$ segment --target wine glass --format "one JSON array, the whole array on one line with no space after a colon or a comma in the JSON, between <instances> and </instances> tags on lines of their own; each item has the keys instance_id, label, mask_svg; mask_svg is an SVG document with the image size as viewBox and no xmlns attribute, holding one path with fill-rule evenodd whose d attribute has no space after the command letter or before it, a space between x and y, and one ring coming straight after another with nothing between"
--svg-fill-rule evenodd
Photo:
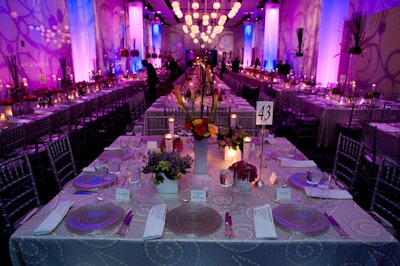
<instances>
[{"instance_id":1,"label":"wine glass","mask_svg":"<svg viewBox=\"0 0 400 266\"><path fill-rule=\"evenodd\" d=\"M131 136L133 135L133 129L131 124L127 124L126 126L125 124L125 131L126 135Z\"/></svg>"},{"instance_id":2,"label":"wine glass","mask_svg":"<svg viewBox=\"0 0 400 266\"><path fill-rule=\"evenodd\" d=\"M234 173L232 170L226 169L222 169L224 170L220 170L220 183L222 187L227 188L231 187L233 183ZM226 210L227 206L227 196L228 190L226 190L226 195L224 195L224 207Z\"/></svg>"},{"instance_id":3,"label":"wine glass","mask_svg":"<svg viewBox=\"0 0 400 266\"><path fill-rule=\"evenodd\" d=\"M128 182L130 187L133 191L134 192L133 199L133 206L135 209L137 204L136 199L137 195L136 191L140 189L141 185L141 169L139 164L132 160L129 160L127 163L126 170L126 174Z\"/></svg>"},{"instance_id":4,"label":"wine glass","mask_svg":"<svg viewBox=\"0 0 400 266\"><path fill-rule=\"evenodd\" d=\"M105 179L109 179L114 178L116 177L116 173L120 171L121 161L121 159L117 158L110 158L108 161L107 165L110 175L106 175Z\"/></svg>"},{"instance_id":5,"label":"wine glass","mask_svg":"<svg viewBox=\"0 0 400 266\"><path fill-rule=\"evenodd\" d=\"M237 208L242 209L246 208L248 206L244 203L243 202L242 197L242 193L244 189L245 182L249 180L250 176L250 172L248 171L241 171L239 170L235 172L236 177L235 178L235 182L238 182L238 186L239 190L240 201L237 205Z\"/></svg>"},{"instance_id":6,"label":"wine glass","mask_svg":"<svg viewBox=\"0 0 400 266\"><path fill-rule=\"evenodd\" d=\"M135 136L139 136L139 137L143 135L143 126L141 125L134 125L134 132Z\"/></svg>"}]
</instances>

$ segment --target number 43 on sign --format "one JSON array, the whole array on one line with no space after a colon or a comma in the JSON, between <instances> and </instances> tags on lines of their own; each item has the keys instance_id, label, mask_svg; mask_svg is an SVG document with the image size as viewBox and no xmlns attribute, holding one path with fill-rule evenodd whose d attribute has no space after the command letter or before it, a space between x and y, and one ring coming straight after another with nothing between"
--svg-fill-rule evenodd
<instances>
[{"instance_id":1,"label":"number 43 on sign","mask_svg":"<svg viewBox=\"0 0 400 266\"><path fill-rule=\"evenodd\" d=\"M273 123L273 108L274 102L272 101L257 101L256 110L256 125L272 125Z\"/></svg>"}]
</instances>

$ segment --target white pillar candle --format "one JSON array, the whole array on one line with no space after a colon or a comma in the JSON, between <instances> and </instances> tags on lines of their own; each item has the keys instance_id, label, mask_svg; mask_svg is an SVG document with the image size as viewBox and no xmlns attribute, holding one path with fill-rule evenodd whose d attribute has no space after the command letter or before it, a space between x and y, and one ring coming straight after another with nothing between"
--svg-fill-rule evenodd
<instances>
[{"instance_id":1,"label":"white pillar candle","mask_svg":"<svg viewBox=\"0 0 400 266\"><path fill-rule=\"evenodd\" d=\"M243 138L243 159L244 161L248 161L249 157L250 147L252 138L249 136L247 136Z\"/></svg>"},{"instance_id":2,"label":"white pillar candle","mask_svg":"<svg viewBox=\"0 0 400 266\"><path fill-rule=\"evenodd\" d=\"M234 128L237 126L237 114L231 114L230 119L230 125L233 129Z\"/></svg>"},{"instance_id":3,"label":"white pillar candle","mask_svg":"<svg viewBox=\"0 0 400 266\"><path fill-rule=\"evenodd\" d=\"M174 133L174 119L175 118L171 117L167 119L168 121L169 132L172 136Z\"/></svg>"},{"instance_id":4,"label":"white pillar candle","mask_svg":"<svg viewBox=\"0 0 400 266\"><path fill-rule=\"evenodd\" d=\"M165 136L166 151L168 152L172 152L173 150L173 135L169 133L166 133Z\"/></svg>"}]
</instances>

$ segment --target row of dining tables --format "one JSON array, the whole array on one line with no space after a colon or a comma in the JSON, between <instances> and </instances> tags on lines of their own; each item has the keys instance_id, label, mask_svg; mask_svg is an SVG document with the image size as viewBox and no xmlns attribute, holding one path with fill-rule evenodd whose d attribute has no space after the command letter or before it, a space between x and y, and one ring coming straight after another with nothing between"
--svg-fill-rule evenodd
<instances>
[{"instance_id":1,"label":"row of dining tables","mask_svg":"<svg viewBox=\"0 0 400 266\"><path fill-rule=\"evenodd\" d=\"M276 114L281 114L284 108L288 106L293 107L295 101L299 101L304 111L315 116L320 119L317 137L317 147L335 147L338 135L337 126L340 123L345 123L349 121L352 105L326 96L325 94L321 95L305 95L300 92L310 88L301 88L297 86L286 86L286 84L271 81L252 75L248 75L244 73L229 73L224 76L224 81L228 84L238 83L240 86L249 85L260 86L260 100L273 100L275 105L274 108ZM396 123L393 125L383 123L382 125L378 125L378 152L392 158L396 161L400 158L398 149L399 145L400 137L396 128L398 128ZM378 121L384 104L391 101L376 100L375 107L371 116L374 121ZM379 124L377 122L372 123Z\"/></svg>"},{"instance_id":2,"label":"row of dining tables","mask_svg":"<svg viewBox=\"0 0 400 266\"><path fill-rule=\"evenodd\" d=\"M95 100L99 101L98 106L102 105L101 100L104 95L109 95L121 92L121 97L132 97L136 91L140 90L143 83L143 80L133 80L131 81L127 81L113 87L100 90L96 92L81 96L72 100L56 102L52 105L44 107L35 107L32 113L28 114L23 114L15 116L10 116L0 120L0 139L2 139L2 132L10 128L20 127L25 126L25 143L29 144L34 141L35 133L35 121L50 118L51 122L51 132L57 132L59 123L57 114L62 111L68 109L70 110L70 124L74 126L75 120L75 107L80 104L84 104L84 116L91 116L93 109L91 106L91 102ZM122 100L115 97L113 98L116 102ZM100 113L100 107L95 109ZM108 104L116 104L111 102Z\"/></svg>"},{"instance_id":3,"label":"row of dining tables","mask_svg":"<svg viewBox=\"0 0 400 266\"><path fill-rule=\"evenodd\" d=\"M319 197L307 197L304 191L311 188L305 181L305 175L313 164L285 138L269 138L261 152L261 139L253 136L248 162L256 166L263 185L253 184L249 192L238 192L221 186L219 173L234 162L224 162L224 155L215 138L208 138L208 170L206 175L195 175L192 167L179 181L179 192L175 194L161 194L156 192L156 187L151 181L151 174L141 174L141 188L132 192L128 199L121 197L119 188L131 188L126 181L126 167L130 158L145 165L148 151L161 146L163 136L119 136L96 160L122 159L121 168L113 182L104 185L104 180L93 170L94 162L89 165L56 196L28 221L16 230L9 242L13 265L39 264L50 265L62 264L67 265L87 264L94 265L230 265L234 264L277 265L398 265L400 258L400 243L349 197L343 197L335 183ZM70 201L73 205L56 227L46 234L34 235L35 229L64 201ZM153 227L161 228L161 234L151 239L144 239L144 232L155 207L165 204L168 213ZM125 237L115 236L127 211L132 210L133 216ZM181 137L184 144L180 154L193 156L193 138ZM333 217L349 237L343 239L325 217L324 212ZM227 211L231 214L233 237L226 239L224 219ZM205 201L195 202L191 195L193 190L207 192ZM259 207L271 210L274 217L264 217L254 216ZM121 141L130 143L139 138L141 147L121 148ZM260 237L260 230L264 231L268 228L269 238ZM285 201L276 199L289 192L291 196ZM88 187L89 193L75 193ZM244 203L245 207L238 210L238 203ZM190 234L179 233L188 229L192 230ZM193 210L202 210L192 216ZM204 232L210 226L213 230ZM320 186L311 189L325 188Z\"/></svg>"}]
</instances>

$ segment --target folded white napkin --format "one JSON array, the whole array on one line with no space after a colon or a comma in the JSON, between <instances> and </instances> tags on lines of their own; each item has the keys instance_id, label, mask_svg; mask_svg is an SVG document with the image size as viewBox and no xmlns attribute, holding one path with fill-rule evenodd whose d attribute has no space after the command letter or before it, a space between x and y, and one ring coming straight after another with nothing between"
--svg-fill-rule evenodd
<instances>
[{"instance_id":1,"label":"folded white napkin","mask_svg":"<svg viewBox=\"0 0 400 266\"><path fill-rule=\"evenodd\" d=\"M39 110L34 110L34 113L37 114L53 114L51 113L53 112L49 111L38 109Z\"/></svg>"},{"instance_id":2,"label":"folded white napkin","mask_svg":"<svg viewBox=\"0 0 400 266\"><path fill-rule=\"evenodd\" d=\"M91 166L87 166L89 167L84 167L82 170L82 172L95 172L95 168Z\"/></svg>"},{"instance_id":3,"label":"folded white napkin","mask_svg":"<svg viewBox=\"0 0 400 266\"><path fill-rule=\"evenodd\" d=\"M145 228L144 231L143 238L144 240L153 239L161 238L164 230L166 213L167 209L166 204L163 204L159 205L153 206L148 215Z\"/></svg>"},{"instance_id":4,"label":"folded white napkin","mask_svg":"<svg viewBox=\"0 0 400 266\"><path fill-rule=\"evenodd\" d=\"M15 123L20 124L25 123L29 123L33 120L25 119L21 119L14 117L10 116L9 118L8 116L8 123Z\"/></svg>"},{"instance_id":5,"label":"folded white napkin","mask_svg":"<svg viewBox=\"0 0 400 266\"><path fill-rule=\"evenodd\" d=\"M253 216L255 231L256 238L261 238L276 239L277 237L271 207L268 203L264 205L259 207L254 208L253 211Z\"/></svg>"},{"instance_id":6,"label":"folded white napkin","mask_svg":"<svg viewBox=\"0 0 400 266\"><path fill-rule=\"evenodd\" d=\"M62 107L66 108L70 106L67 104L57 103L53 105L57 107Z\"/></svg>"},{"instance_id":7,"label":"folded white napkin","mask_svg":"<svg viewBox=\"0 0 400 266\"><path fill-rule=\"evenodd\" d=\"M122 147L118 147L114 146L115 147L105 147L104 150L107 151L111 151L120 150L121 148Z\"/></svg>"},{"instance_id":8,"label":"folded white napkin","mask_svg":"<svg viewBox=\"0 0 400 266\"><path fill-rule=\"evenodd\" d=\"M315 167L317 166L314 161L310 160L297 160L286 158L279 158L280 161L282 166L285 167L307 167L305 168L311 167Z\"/></svg>"},{"instance_id":9,"label":"folded white napkin","mask_svg":"<svg viewBox=\"0 0 400 266\"><path fill-rule=\"evenodd\" d=\"M324 190L320 188L316 187L304 187L305 192L307 196L312 197L320 198L339 199L353 199L352 195L346 190L334 189Z\"/></svg>"},{"instance_id":10,"label":"folded white napkin","mask_svg":"<svg viewBox=\"0 0 400 266\"><path fill-rule=\"evenodd\" d=\"M58 225L62 220L67 213L69 209L72 204L72 201L61 201L57 206L42 222L33 232L36 235L50 234Z\"/></svg>"}]
</instances>

